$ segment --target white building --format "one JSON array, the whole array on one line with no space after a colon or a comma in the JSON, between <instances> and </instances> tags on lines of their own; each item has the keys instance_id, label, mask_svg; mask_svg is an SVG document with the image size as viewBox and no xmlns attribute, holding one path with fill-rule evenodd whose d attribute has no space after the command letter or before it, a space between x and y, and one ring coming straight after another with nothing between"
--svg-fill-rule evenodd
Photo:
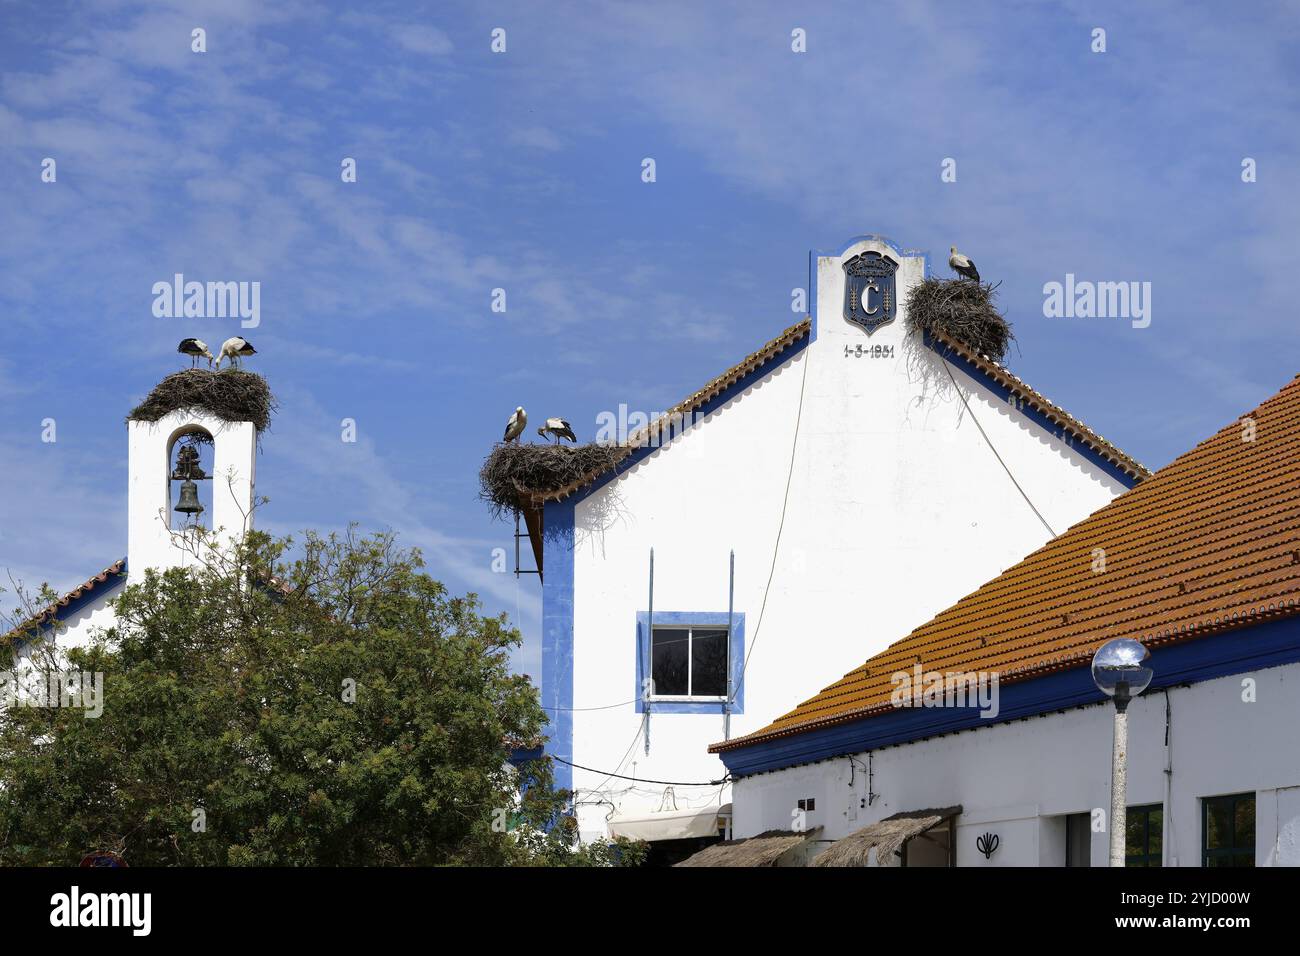
<instances>
[{"instance_id":1,"label":"white building","mask_svg":"<svg viewBox=\"0 0 1300 956\"><path fill-rule=\"evenodd\" d=\"M615 833L659 839L710 834L730 793L720 781L725 767L706 747L724 736L749 734L922 619L967 593L1143 478L1143 467L995 363L950 341L908 334L907 293L930 272L928 257L878 237L861 237L834 252L811 255L809 316L712 381L635 437L618 467L537 499L526 517L543 580L543 703L553 714L548 751L556 758L558 784L575 790L580 833L588 839ZM735 554L734 588L729 586L731 552Z\"/></svg>"},{"instance_id":2,"label":"white building","mask_svg":"<svg viewBox=\"0 0 1300 956\"><path fill-rule=\"evenodd\" d=\"M734 836L749 840L743 859L786 865L834 858L885 865L1106 865L1108 857L1113 709L1093 684L1088 661L1102 642L1132 636L1148 646L1155 681L1128 709L1128 865L1300 865L1300 480L1300 378L1281 392L811 698L756 732L713 745L734 777ZM983 710L935 691L926 707L905 706L904 680L919 672L946 676L998 675L995 705ZM725 851L695 862L727 862Z\"/></svg>"},{"instance_id":3,"label":"white building","mask_svg":"<svg viewBox=\"0 0 1300 956\"><path fill-rule=\"evenodd\" d=\"M171 412L155 422L128 421L128 530L127 553L42 612L34 623L62 647L83 646L97 629L111 628L115 620L111 603L130 578L143 575L145 570L194 565L208 547L222 548L252 528L257 440L255 424L247 421L226 421L203 409L184 409ZM192 520L174 511L182 480L175 477L178 448L193 441L200 436L201 466L207 477L195 482L205 503L203 514ZM196 545L195 525L215 533L202 546ZM19 654L29 654L33 645L29 640Z\"/></svg>"}]
</instances>

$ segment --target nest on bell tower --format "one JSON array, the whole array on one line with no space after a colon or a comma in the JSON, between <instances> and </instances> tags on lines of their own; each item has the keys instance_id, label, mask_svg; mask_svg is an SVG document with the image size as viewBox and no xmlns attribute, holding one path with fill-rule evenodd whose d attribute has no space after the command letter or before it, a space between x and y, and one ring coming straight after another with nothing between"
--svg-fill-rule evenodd
<instances>
[{"instance_id":1,"label":"nest on bell tower","mask_svg":"<svg viewBox=\"0 0 1300 956\"><path fill-rule=\"evenodd\" d=\"M1014 337L1011 326L995 306L996 286L967 279L946 280L931 277L913 286L907 298L907 321L909 330L920 333L939 333L997 362L1002 362Z\"/></svg>"},{"instance_id":2,"label":"nest on bell tower","mask_svg":"<svg viewBox=\"0 0 1300 956\"><path fill-rule=\"evenodd\" d=\"M277 403L265 379L258 374L235 369L229 369L216 372L203 369L187 369L168 376L155 386L148 396L128 414L127 421L156 422L171 412L182 409L199 409L228 422L252 422L259 434L268 427Z\"/></svg>"}]
</instances>

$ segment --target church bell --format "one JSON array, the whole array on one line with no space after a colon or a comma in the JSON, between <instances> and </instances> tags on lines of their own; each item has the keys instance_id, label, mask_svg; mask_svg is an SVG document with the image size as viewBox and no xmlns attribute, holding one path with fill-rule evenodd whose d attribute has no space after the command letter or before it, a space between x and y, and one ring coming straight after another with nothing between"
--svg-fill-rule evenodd
<instances>
[{"instance_id":1,"label":"church bell","mask_svg":"<svg viewBox=\"0 0 1300 956\"><path fill-rule=\"evenodd\" d=\"M178 502L175 507L175 511L183 514L196 515L202 513L204 509L198 498L196 482L187 479L182 482Z\"/></svg>"}]
</instances>

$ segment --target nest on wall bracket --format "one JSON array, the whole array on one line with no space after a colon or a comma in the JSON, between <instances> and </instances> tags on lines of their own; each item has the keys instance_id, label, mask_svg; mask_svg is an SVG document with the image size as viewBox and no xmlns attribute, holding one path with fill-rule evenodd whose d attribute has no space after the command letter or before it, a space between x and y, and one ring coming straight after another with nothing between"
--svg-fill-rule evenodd
<instances>
[{"instance_id":1,"label":"nest on wall bracket","mask_svg":"<svg viewBox=\"0 0 1300 956\"><path fill-rule=\"evenodd\" d=\"M228 422L253 422L259 436L268 426L277 403L265 379L258 374L235 369L216 372L203 369L187 369L168 376L156 385L145 399L128 414L127 421L156 422L172 412L182 409L199 409Z\"/></svg>"},{"instance_id":2,"label":"nest on wall bracket","mask_svg":"<svg viewBox=\"0 0 1300 956\"><path fill-rule=\"evenodd\" d=\"M1001 364L1015 337L1010 324L995 305L997 286L964 279L948 280L931 277L913 286L907 298L907 322L909 330L919 333L939 333Z\"/></svg>"},{"instance_id":3,"label":"nest on wall bracket","mask_svg":"<svg viewBox=\"0 0 1300 956\"><path fill-rule=\"evenodd\" d=\"M494 519L506 517L519 510L522 501L533 496L554 492L590 475L608 470L618 464L630 449L624 446L600 443L565 445L509 442L497 444L485 460L480 472L480 499L487 503Z\"/></svg>"}]
</instances>

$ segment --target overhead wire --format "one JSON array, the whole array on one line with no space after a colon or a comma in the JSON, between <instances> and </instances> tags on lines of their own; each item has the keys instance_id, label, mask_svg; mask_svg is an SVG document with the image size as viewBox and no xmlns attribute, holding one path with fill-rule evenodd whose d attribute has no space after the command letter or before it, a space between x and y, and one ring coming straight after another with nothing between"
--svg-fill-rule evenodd
<instances>
[{"instance_id":1,"label":"overhead wire","mask_svg":"<svg viewBox=\"0 0 1300 956\"><path fill-rule=\"evenodd\" d=\"M964 392L958 386L947 359L939 358L953 385L954 389L962 400L967 411L988 446L1004 469L1016 488L1047 531L1053 538L1057 536L1055 532L1029 497L999 453L972 410Z\"/></svg>"},{"instance_id":2,"label":"overhead wire","mask_svg":"<svg viewBox=\"0 0 1300 956\"><path fill-rule=\"evenodd\" d=\"M780 544L786 519L798 440L800 431L806 386L807 373L810 360L810 349L805 348L803 354L803 371L788 470L781 512L767 580L754 633L743 661L740 676L732 696L733 701L739 694L743 686L748 665L761 630L768 598L774 576Z\"/></svg>"}]
</instances>

